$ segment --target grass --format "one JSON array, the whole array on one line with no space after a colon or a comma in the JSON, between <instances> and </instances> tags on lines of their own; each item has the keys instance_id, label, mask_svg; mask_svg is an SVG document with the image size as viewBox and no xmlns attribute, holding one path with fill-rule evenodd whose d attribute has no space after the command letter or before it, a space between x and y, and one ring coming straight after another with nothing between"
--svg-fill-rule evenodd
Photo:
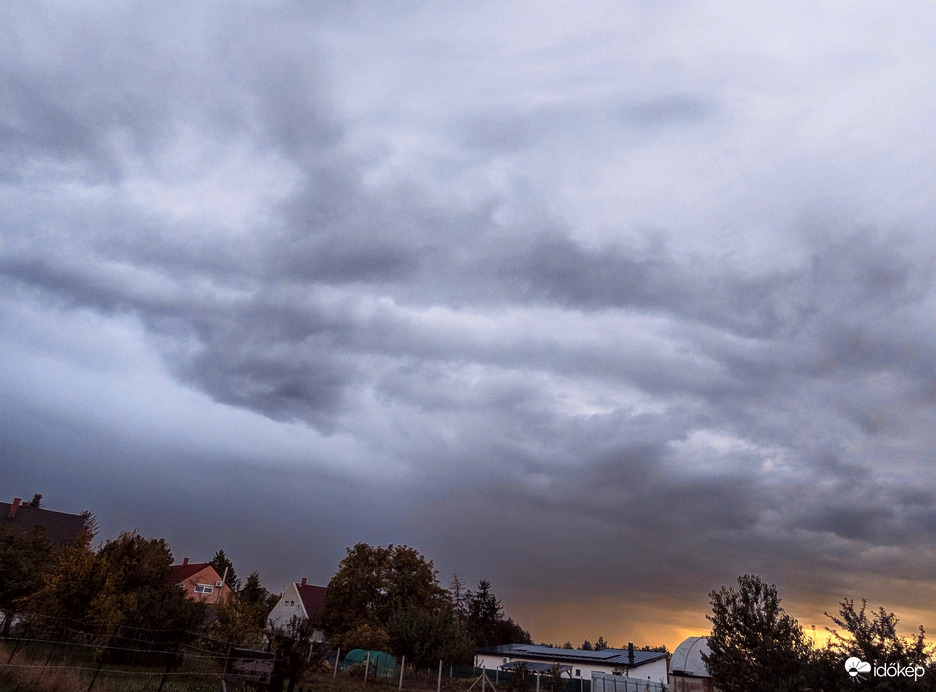
<instances>
[{"instance_id":1,"label":"grass","mask_svg":"<svg viewBox=\"0 0 936 692\"><path fill-rule=\"evenodd\" d=\"M378 682L370 681L365 686L360 679L353 679L340 674L337 678L333 678L331 674L308 676L296 686L296 691L309 692L396 692L398 688L399 678L395 677L391 680L382 680ZM404 674L403 687L404 692L435 692L437 688L437 679L433 676L416 676ZM465 692L473 683L475 679L463 678L451 678L443 677L442 682L442 692Z\"/></svg>"},{"instance_id":2,"label":"grass","mask_svg":"<svg viewBox=\"0 0 936 692\"><path fill-rule=\"evenodd\" d=\"M50 647L46 644L32 643L15 648L0 644L0 692L86 692L94 679L92 692L156 692L165 672L164 666L137 666L115 663L106 664L96 673L99 665L93 649L79 648L67 656L50 656ZM218 692L220 668L207 664L202 671L170 671L161 692ZM6 665L11 658L13 652L12 665Z\"/></svg>"}]
</instances>

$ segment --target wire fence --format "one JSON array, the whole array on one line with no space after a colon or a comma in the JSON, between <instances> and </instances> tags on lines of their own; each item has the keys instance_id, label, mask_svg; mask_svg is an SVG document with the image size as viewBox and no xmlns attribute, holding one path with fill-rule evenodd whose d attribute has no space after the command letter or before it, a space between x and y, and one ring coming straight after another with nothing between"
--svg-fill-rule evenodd
<instances>
[{"instance_id":1,"label":"wire fence","mask_svg":"<svg viewBox=\"0 0 936 692\"><path fill-rule=\"evenodd\" d=\"M222 677L229 662L230 646L200 633L178 630L157 630L126 626L113 627L79 622L32 618L15 624L8 637L0 637L0 670L6 670L32 685L69 692L214 692L220 689ZM228 686L228 690L255 689L248 680Z\"/></svg>"},{"instance_id":2,"label":"wire fence","mask_svg":"<svg viewBox=\"0 0 936 692\"><path fill-rule=\"evenodd\" d=\"M141 628L128 625L114 626L30 617L18 621L6 636L0 636L0 671L14 676L23 689L47 689L59 692L216 692L223 688L230 692L282 687L281 660L273 653L238 649L203 632ZM661 685L615 676L596 685L593 680L574 678L559 681L528 673L526 679L514 680L517 673L504 670L487 670L470 666L442 665L416 670L404 661L382 653L388 659L382 662L368 658L363 662L347 660L330 674L386 688L414 690L464 690L470 680L485 675L495 689L526 689L530 692L664 692Z\"/></svg>"},{"instance_id":3,"label":"wire fence","mask_svg":"<svg viewBox=\"0 0 936 692\"><path fill-rule=\"evenodd\" d=\"M479 679L484 674L494 690L525 689L515 678L522 674L507 670L482 668L470 665L443 665L427 668L399 667L406 662L398 657L393 668L385 667L378 669L371 667L367 673L368 684L406 690L464 690L469 686L464 683ZM563 678L555 690L553 681L529 671L524 682L529 692L592 692L592 681L582 677ZM352 679L364 681L365 667L357 662L349 666L346 659L336 673ZM642 687L636 692L646 692ZM654 688L651 692L660 692ZM617 692L624 692L623 688Z\"/></svg>"}]
</instances>

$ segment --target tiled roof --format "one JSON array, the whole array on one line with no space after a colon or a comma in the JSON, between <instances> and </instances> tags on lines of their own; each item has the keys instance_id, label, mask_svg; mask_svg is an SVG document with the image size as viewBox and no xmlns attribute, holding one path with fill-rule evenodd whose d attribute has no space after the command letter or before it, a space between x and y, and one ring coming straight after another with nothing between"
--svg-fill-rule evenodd
<instances>
[{"instance_id":1,"label":"tiled roof","mask_svg":"<svg viewBox=\"0 0 936 692\"><path fill-rule=\"evenodd\" d=\"M599 651L586 651L574 649L566 649L550 647L539 645L509 644L500 646L479 648L477 654L493 654L501 656L559 662L575 662L583 664L622 666L637 666L668 657L666 653L635 650L633 662L629 661L629 653L627 649L606 649Z\"/></svg>"},{"instance_id":2,"label":"tiled roof","mask_svg":"<svg viewBox=\"0 0 936 692\"><path fill-rule=\"evenodd\" d=\"M0 502L0 526L11 533L19 535L27 533L38 526L43 526L46 535L52 542L61 544L70 543L75 543L86 519L81 515L54 511L39 507L32 507L27 503L20 503L13 517L9 517L11 509L15 504Z\"/></svg>"},{"instance_id":3,"label":"tiled roof","mask_svg":"<svg viewBox=\"0 0 936 692\"><path fill-rule=\"evenodd\" d=\"M296 585L299 595L307 614L307 617L312 618L315 613L324 607L327 588L319 586L305 585L298 583Z\"/></svg>"},{"instance_id":4,"label":"tiled roof","mask_svg":"<svg viewBox=\"0 0 936 692\"><path fill-rule=\"evenodd\" d=\"M211 567L211 563L189 563L176 565L172 565L169 577L169 581L176 583L182 582L206 568ZM220 580L220 576L218 578L212 581Z\"/></svg>"}]
</instances>

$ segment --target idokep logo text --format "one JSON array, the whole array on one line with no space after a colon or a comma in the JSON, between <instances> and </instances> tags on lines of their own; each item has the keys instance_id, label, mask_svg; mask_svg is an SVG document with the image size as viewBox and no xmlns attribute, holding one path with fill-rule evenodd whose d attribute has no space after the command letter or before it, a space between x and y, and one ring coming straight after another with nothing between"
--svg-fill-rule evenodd
<instances>
[{"instance_id":1,"label":"idokep logo text","mask_svg":"<svg viewBox=\"0 0 936 692\"><path fill-rule=\"evenodd\" d=\"M873 673L874 677L891 678L899 677L912 678L916 681L925 674L925 667L917 665L902 666L896 663L873 665L856 657L849 657L845 663L845 668L851 678L858 680L866 679L866 674Z\"/></svg>"}]
</instances>

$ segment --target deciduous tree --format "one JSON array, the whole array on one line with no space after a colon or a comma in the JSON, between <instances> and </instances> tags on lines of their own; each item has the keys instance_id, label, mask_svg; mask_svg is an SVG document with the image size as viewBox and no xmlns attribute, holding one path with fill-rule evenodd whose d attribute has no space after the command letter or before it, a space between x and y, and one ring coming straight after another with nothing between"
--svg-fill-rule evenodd
<instances>
[{"instance_id":1,"label":"deciduous tree","mask_svg":"<svg viewBox=\"0 0 936 692\"><path fill-rule=\"evenodd\" d=\"M3 618L0 628L0 635L8 636L11 624L16 615L26 603L27 599L40 589L48 572L54 567L54 559L56 552L52 543L48 540L42 527L37 527L22 536L0 529L0 608Z\"/></svg>"},{"instance_id":2,"label":"deciduous tree","mask_svg":"<svg viewBox=\"0 0 936 692\"><path fill-rule=\"evenodd\" d=\"M861 599L861 606L856 609L854 599L840 600L838 616L825 613L835 626L825 628L832 636L826 649L819 653L820 660L837 668L848 658L854 656L873 665L894 664L902 668L921 666L932 674L932 648L926 641L924 628L920 626L916 634L908 637L902 636L898 631L899 620L894 613L888 611L882 606L874 610L868 610L866 599ZM865 681L871 689L904 690L920 690L920 681L909 678L895 677L881 680L869 676ZM819 666L812 666L813 671L822 672Z\"/></svg>"},{"instance_id":3,"label":"deciduous tree","mask_svg":"<svg viewBox=\"0 0 936 692\"><path fill-rule=\"evenodd\" d=\"M327 646L313 641L315 626L308 618L293 616L288 622L281 626L275 626L270 629L271 644L283 660L283 669L289 680L287 692L293 692L297 684L301 679L303 674L311 664L316 663L324 657Z\"/></svg>"},{"instance_id":4,"label":"deciduous tree","mask_svg":"<svg viewBox=\"0 0 936 692\"><path fill-rule=\"evenodd\" d=\"M387 629L390 651L396 655L403 655L418 668L429 667L441 660L448 664L470 663L475 649L474 644L457 621L452 611L440 610L432 612L419 608L411 608L396 612L391 618Z\"/></svg>"},{"instance_id":5,"label":"deciduous tree","mask_svg":"<svg viewBox=\"0 0 936 692\"><path fill-rule=\"evenodd\" d=\"M213 637L223 641L253 648L259 648L264 641L268 616L277 599L261 584L258 571L254 571L250 574L240 590L232 597L217 606L217 619L213 626Z\"/></svg>"},{"instance_id":6,"label":"deciduous tree","mask_svg":"<svg viewBox=\"0 0 936 692\"><path fill-rule=\"evenodd\" d=\"M147 539L134 532L125 532L115 539L106 541L96 552L81 544L65 548L52 571L45 577L42 587L29 600L33 609L45 615L114 626L129 625L156 630L193 630L203 624L205 605L189 599L180 587L167 581L173 558L165 539Z\"/></svg>"},{"instance_id":7,"label":"deciduous tree","mask_svg":"<svg viewBox=\"0 0 936 692\"><path fill-rule=\"evenodd\" d=\"M703 656L716 686L724 692L749 692L798 690L802 683L802 667L808 648L799 624L784 611L775 586L766 584L759 576L745 575L738 578L738 589L723 587L710 593L713 614L705 616L712 622L712 631L707 642L712 653Z\"/></svg>"},{"instance_id":8,"label":"deciduous tree","mask_svg":"<svg viewBox=\"0 0 936 692\"><path fill-rule=\"evenodd\" d=\"M432 613L450 606L447 592L440 586L433 563L413 548L404 545L400 546L374 547L364 543L359 543L349 549L329 583L322 620L326 632L333 638L341 637L364 624L385 630L392 614L411 608L420 608Z\"/></svg>"}]
</instances>

